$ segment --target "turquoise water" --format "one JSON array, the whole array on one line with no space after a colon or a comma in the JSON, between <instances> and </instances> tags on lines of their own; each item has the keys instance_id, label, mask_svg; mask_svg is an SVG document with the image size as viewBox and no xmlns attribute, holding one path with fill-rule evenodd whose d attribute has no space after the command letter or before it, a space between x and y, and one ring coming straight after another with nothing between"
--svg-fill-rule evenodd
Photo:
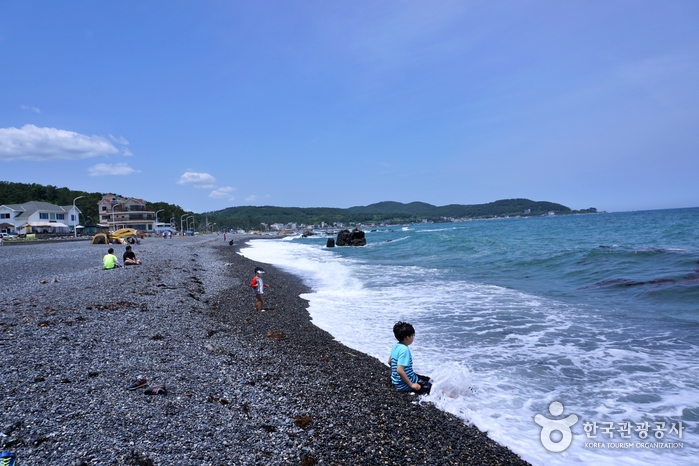
<instances>
[{"instance_id":1,"label":"turquoise water","mask_svg":"<svg viewBox=\"0 0 699 466\"><path fill-rule=\"evenodd\" d=\"M390 330L396 320L407 320L416 327L416 342L411 346L417 372L430 374L435 380L433 394L423 399L474 424L534 464L656 464L661 461L691 465L699 454L699 256L699 208L658 211L483 221L384 228L368 231L366 248L325 248L326 238L296 238L284 241L255 241L242 253L256 260L272 263L302 277L313 291L306 296L313 321L347 345L385 361L394 339ZM547 451L540 441L541 427L533 421L536 414L558 419L573 413L578 416L570 446L560 454ZM612 427L612 435L586 433L582 426L594 423ZM547 411L553 400L564 404L564 413L557 418ZM648 439L636 428L644 422L651 423ZM628 438L618 429L627 421L633 427ZM666 422L662 438L655 438L653 428ZM648 447L649 442L672 444L673 448ZM594 447L591 443L604 444L612 448Z\"/></svg>"}]
</instances>

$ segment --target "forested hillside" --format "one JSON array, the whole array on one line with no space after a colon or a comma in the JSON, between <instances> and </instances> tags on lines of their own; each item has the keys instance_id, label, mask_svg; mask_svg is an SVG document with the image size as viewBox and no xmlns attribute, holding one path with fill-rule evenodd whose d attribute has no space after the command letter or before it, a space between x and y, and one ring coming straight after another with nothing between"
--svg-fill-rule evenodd
<instances>
[{"instance_id":1,"label":"forested hillside","mask_svg":"<svg viewBox=\"0 0 699 466\"><path fill-rule=\"evenodd\" d=\"M421 202L414 202L406 204L398 202L381 202L365 206L357 206L346 209L317 207L308 208L264 206L260 207L249 206L231 207L221 210L195 214L196 225L216 223L215 230L225 230L237 228L250 229L260 229L261 223L293 223L310 225L326 223L331 225L335 223L386 222L394 223L419 222L425 219L433 221L442 221L446 218L466 218L471 219L510 216L539 216L552 211L558 215L579 212L595 212L594 208L583 211L573 211L564 205L542 201L533 201L526 199L507 199L484 204L436 206ZM0 181L0 204L18 204L30 201L42 201L60 205L70 205L77 196L86 196L76 202L84 217L83 223L93 224L98 222L97 202L102 198L102 193L90 193L51 186ZM174 217L176 224L185 212L180 206L160 202L147 202L148 209L154 211L165 209L157 217L165 222Z\"/></svg>"},{"instance_id":2,"label":"forested hillside","mask_svg":"<svg viewBox=\"0 0 699 466\"><path fill-rule=\"evenodd\" d=\"M59 188L51 185L46 186L34 183L30 184L0 181L0 205L7 204L19 204L31 201L40 201L62 206L72 205L74 199L80 196L85 196L75 202L83 214L80 221L84 224L95 224L99 222L98 209L97 204L104 194L95 192L91 193L73 190L63 187ZM163 221L169 221L172 216L178 221L185 212L181 207L163 202L150 202L146 201L148 209L154 211L165 209L157 217Z\"/></svg>"},{"instance_id":3,"label":"forested hillside","mask_svg":"<svg viewBox=\"0 0 699 466\"><path fill-rule=\"evenodd\" d=\"M439 207L420 202L405 204L397 202L382 202L365 206L352 207L347 209L331 208L301 208L268 206L258 207L232 207L218 211L204 213L210 222L216 222L217 226L227 228L257 229L262 222L267 224L295 222L299 224L313 225L323 222L331 225L336 222L347 224L351 222L388 222L393 223L418 222L424 220L441 221L445 218L487 218L507 216L533 216L544 215L552 211L557 214L568 214L577 212L563 205L549 202L538 202L525 199L508 199L485 204L471 205L449 205ZM582 212L595 212L594 208Z\"/></svg>"}]
</instances>

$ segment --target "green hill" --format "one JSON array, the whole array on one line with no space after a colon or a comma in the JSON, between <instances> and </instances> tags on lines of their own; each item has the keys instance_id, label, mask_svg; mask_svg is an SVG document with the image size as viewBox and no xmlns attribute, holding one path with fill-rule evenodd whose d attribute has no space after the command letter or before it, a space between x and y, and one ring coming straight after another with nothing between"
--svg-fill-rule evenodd
<instances>
[{"instance_id":1,"label":"green hill","mask_svg":"<svg viewBox=\"0 0 699 466\"><path fill-rule=\"evenodd\" d=\"M419 222L425 219L433 221L442 221L455 218L471 219L510 216L533 216L544 215L551 211L559 215L574 213L570 208L560 204L542 201L533 201L526 199L507 199L484 204L470 205L461 205L455 204L438 207L427 203L415 202L404 204L399 202L387 201L364 206L357 206L346 209L332 208L303 208L267 206L259 207L232 207L218 211L207 212L199 216L206 216L209 222L216 222L218 227L227 228L259 229L261 223L269 224L278 223L293 223L311 225L325 223L332 225L336 222L347 223L385 222L396 223Z\"/></svg>"},{"instance_id":2,"label":"green hill","mask_svg":"<svg viewBox=\"0 0 699 466\"><path fill-rule=\"evenodd\" d=\"M403 203L388 201L344 209L320 207L308 208L266 206L259 207L249 206L231 207L224 209L195 215L196 225L204 225L206 219L210 223L216 223L216 230L226 230L235 228L252 229L260 229L261 224L292 223L310 225L342 223L344 224L376 222L399 223L419 222L425 219L432 221L442 221L455 218L464 219L488 218L510 216L533 216L544 215L551 211L559 215L577 212L560 204L543 201L533 201L526 199L506 199L484 204L464 205L456 204L437 206L422 202ZM0 181L0 204L16 204L32 201L42 201L60 205L70 205L75 197L86 196L77 203L84 215L84 223L94 223L98 222L97 202L102 198L102 193L90 193L51 186ZM158 217L166 221L173 217L177 220L186 212L178 206L162 202L147 202L148 209L154 211L165 209ZM595 208L591 208L580 212L595 212Z\"/></svg>"},{"instance_id":3,"label":"green hill","mask_svg":"<svg viewBox=\"0 0 699 466\"><path fill-rule=\"evenodd\" d=\"M72 205L74 199L80 196L85 196L75 203L82 212L81 220L82 224L95 224L99 222L98 203L102 198L103 193L94 192L90 193L82 191L71 190L65 187L60 188L50 185L46 186L34 183L21 183L0 181L0 205L7 204L20 204L31 201L40 201L62 206ZM175 217L178 221L185 212L181 207L163 202L150 202L146 201L147 209L154 211L164 210L157 217L163 221L169 221L171 217Z\"/></svg>"}]
</instances>

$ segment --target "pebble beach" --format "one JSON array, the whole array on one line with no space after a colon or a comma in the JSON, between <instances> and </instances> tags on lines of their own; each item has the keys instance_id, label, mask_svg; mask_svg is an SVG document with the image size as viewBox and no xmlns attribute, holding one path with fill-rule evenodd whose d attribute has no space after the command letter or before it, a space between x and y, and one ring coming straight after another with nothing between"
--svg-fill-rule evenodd
<instances>
[{"instance_id":1,"label":"pebble beach","mask_svg":"<svg viewBox=\"0 0 699 466\"><path fill-rule=\"evenodd\" d=\"M313 325L300 295L308 290L296 277L238 255L239 237L232 247L219 236L147 239L132 248L143 265L104 271L100 262L108 247L83 241L3 246L0 250L0 375L0 451L16 452L20 465L388 465L522 465L529 464L472 426L390 386L388 367L376 359L341 345L331 335ZM257 265L266 269L265 313L256 312L249 284ZM164 384L168 394L147 396L144 389L126 390L136 376L146 376L149 386ZM115 245L115 254L121 259L125 246Z\"/></svg>"}]
</instances>

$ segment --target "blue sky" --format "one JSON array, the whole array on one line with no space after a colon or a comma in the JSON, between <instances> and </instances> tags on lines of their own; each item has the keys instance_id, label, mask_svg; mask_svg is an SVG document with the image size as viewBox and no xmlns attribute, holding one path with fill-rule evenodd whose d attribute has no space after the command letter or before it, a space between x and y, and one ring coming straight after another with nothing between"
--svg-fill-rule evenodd
<instances>
[{"instance_id":1,"label":"blue sky","mask_svg":"<svg viewBox=\"0 0 699 466\"><path fill-rule=\"evenodd\" d=\"M94 2L7 1L0 3L0 180L49 184L168 202L199 212L239 205L350 207L384 201L472 204L517 197L558 202L575 209L591 207L613 211L699 206L699 1L603 1L428 1Z\"/></svg>"}]
</instances>

